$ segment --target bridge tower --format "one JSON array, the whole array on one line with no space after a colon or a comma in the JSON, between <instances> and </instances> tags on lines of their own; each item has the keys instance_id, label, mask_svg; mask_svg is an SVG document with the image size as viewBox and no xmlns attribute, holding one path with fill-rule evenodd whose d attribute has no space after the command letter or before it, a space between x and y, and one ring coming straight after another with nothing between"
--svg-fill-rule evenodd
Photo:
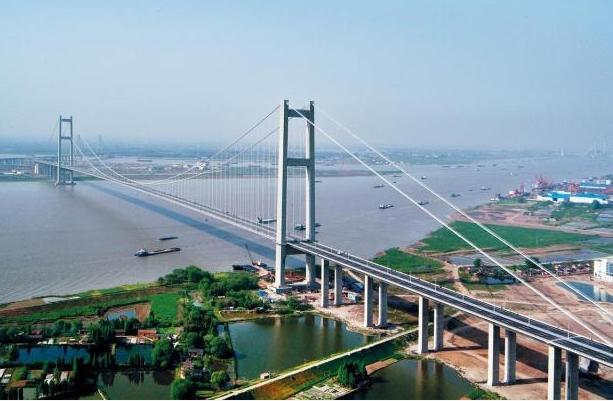
<instances>
[{"instance_id":1,"label":"bridge tower","mask_svg":"<svg viewBox=\"0 0 613 401\"><path fill-rule=\"evenodd\" d=\"M314 102L310 100L308 109L294 109L290 108L288 99L281 102L278 148L278 161L276 227L275 288L275 289L282 292L285 287L285 264L288 253L287 240L287 189L288 167L304 167L306 171L305 180L305 240L315 241L315 140L314 117ZM306 134L305 153L304 157L296 158L288 158L289 119L294 118L302 118L306 118ZM306 255L306 286L314 286L315 272L315 255Z\"/></svg>"},{"instance_id":2,"label":"bridge tower","mask_svg":"<svg viewBox=\"0 0 613 401\"><path fill-rule=\"evenodd\" d=\"M59 129L57 153L57 164L56 185L74 185L73 175L73 171L62 167L65 166L72 167L74 158L73 137L73 120L72 116L68 118L63 118L60 114L59 121ZM68 149L68 155L65 155L63 149L63 141L69 142ZM67 124L67 133L63 133L63 127Z\"/></svg>"}]
</instances>

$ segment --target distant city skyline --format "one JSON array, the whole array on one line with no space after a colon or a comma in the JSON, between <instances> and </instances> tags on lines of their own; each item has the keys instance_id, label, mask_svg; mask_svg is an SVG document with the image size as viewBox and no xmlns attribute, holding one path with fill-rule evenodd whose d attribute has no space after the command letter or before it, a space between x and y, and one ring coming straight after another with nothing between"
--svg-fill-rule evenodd
<instances>
[{"instance_id":1,"label":"distant city skyline","mask_svg":"<svg viewBox=\"0 0 613 401\"><path fill-rule=\"evenodd\" d=\"M0 143L16 139L43 143L49 135L59 114L73 115L78 132L93 141L101 134L108 142L135 143L215 144L230 140L286 97L296 106L311 100L374 144L408 148L539 149L582 151L596 148L613 136L613 23L613 3L605 1L569 2L451 2L386 1L380 4L353 1L294 3L277 1L263 2L148 2L5 1L0 4L0 94Z\"/></svg>"}]
</instances>

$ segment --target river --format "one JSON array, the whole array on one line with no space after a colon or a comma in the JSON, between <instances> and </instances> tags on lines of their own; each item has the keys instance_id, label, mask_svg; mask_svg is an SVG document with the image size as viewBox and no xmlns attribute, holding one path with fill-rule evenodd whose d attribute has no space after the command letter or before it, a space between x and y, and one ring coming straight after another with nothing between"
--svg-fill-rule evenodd
<instances>
[{"instance_id":1,"label":"river","mask_svg":"<svg viewBox=\"0 0 613 401\"><path fill-rule=\"evenodd\" d=\"M271 262L274 254L272 247L258 237L144 195L103 182L79 182L75 187L56 187L46 182L1 182L0 190L0 303L44 295L59 295L129 283L152 281L176 267L194 264L212 271L227 270L232 263L247 263L246 243L255 257ZM317 220L321 225L318 236L320 240L365 257L371 257L379 250L415 242L439 225L388 187L373 189L379 179L371 176L354 177L322 177L316 186ZM610 173L608 161L575 157L491 161L455 168L434 165L421 165L408 168L417 176L427 176L426 182L446 197L453 192L462 195L453 201L464 209L486 202L496 193L505 193L510 189L533 182L538 173L557 180ZM448 216L452 210L429 198L406 178L390 178L398 181L398 185L419 199L432 201L427 207L439 216ZM134 258L133 253L142 247L155 248L175 245L182 248L181 252L145 258ZM160 243L158 237L176 234L179 239ZM396 207L382 211L376 207L381 203L393 203ZM492 187L482 192L480 187Z\"/></svg>"}]
</instances>

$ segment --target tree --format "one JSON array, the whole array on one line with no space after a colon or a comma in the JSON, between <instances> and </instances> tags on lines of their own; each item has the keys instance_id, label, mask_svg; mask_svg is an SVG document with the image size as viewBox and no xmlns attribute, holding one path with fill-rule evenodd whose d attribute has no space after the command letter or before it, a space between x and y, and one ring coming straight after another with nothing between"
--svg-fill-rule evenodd
<instances>
[{"instance_id":1,"label":"tree","mask_svg":"<svg viewBox=\"0 0 613 401\"><path fill-rule=\"evenodd\" d=\"M88 332L90 340L95 344L99 346L111 343L115 340L115 333L113 324L106 320L102 320L92 324L88 328Z\"/></svg>"},{"instance_id":2,"label":"tree","mask_svg":"<svg viewBox=\"0 0 613 401\"><path fill-rule=\"evenodd\" d=\"M195 332L185 332L181 337L181 341L185 349L192 348L203 348L204 345L202 336L199 333Z\"/></svg>"},{"instance_id":3,"label":"tree","mask_svg":"<svg viewBox=\"0 0 613 401\"><path fill-rule=\"evenodd\" d=\"M169 340L165 339L156 342L152 350L152 361L153 365L163 368L170 367L174 358L174 350L172 345Z\"/></svg>"},{"instance_id":4,"label":"tree","mask_svg":"<svg viewBox=\"0 0 613 401\"><path fill-rule=\"evenodd\" d=\"M215 386L220 390L229 381L229 377L228 373L224 370L219 370L212 373L211 376L210 380L211 384Z\"/></svg>"},{"instance_id":5,"label":"tree","mask_svg":"<svg viewBox=\"0 0 613 401\"><path fill-rule=\"evenodd\" d=\"M367 379L367 373L363 362L345 361L339 368L337 374L337 379L340 384L346 387L354 388L361 382Z\"/></svg>"},{"instance_id":6,"label":"tree","mask_svg":"<svg viewBox=\"0 0 613 401\"><path fill-rule=\"evenodd\" d=\"M480 268L482 265L482 259L480 258L475 258L473 261L473 266L476 268Z\"/></svg>"},{"instance_id":7,"label":"tree","mask_svg":"<svg viewBox=\"0 0 613 401\"><path fill-rule=\"evenodd\" d=\"M231 357L233 353L225 338L219 337L214 337L209 344L209 350L211 354L218 358L227 358Z\"/></svg>"},{"instance_id":8,"label":"tree","mask_svg":"<svg viewBox=\"0 0 613 401\"><path fill-rule=\"evenodd\" d=\"M175 379L171 384L171 398L180 400L185 399L191 399L195 398L195 393L196 387L194 383L190 380L180 379Z\"/></svg>"}]
</instances>

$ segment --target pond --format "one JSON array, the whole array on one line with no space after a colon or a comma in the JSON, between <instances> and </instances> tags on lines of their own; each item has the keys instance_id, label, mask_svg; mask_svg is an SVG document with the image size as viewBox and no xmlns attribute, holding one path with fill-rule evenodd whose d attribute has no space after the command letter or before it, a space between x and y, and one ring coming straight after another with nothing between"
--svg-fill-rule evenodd
<instances>
[{"instance_id":1,"label":"pond","mask_svg":"<svg viewBox=\"0 0 613 401\"><path fill-rule=\"evenodd\" d=\"M135 370L114 372L102 372L97 374L97 387L110 399L144 400L148 399L153 400L163 400L170 399L170 387L174 377L173 371L165 370L144 370L139 369ZM97 393L85 394L79 399L99 399Z\"/></svg>"},{"instance_id":2,"label":"pond","mask_svg":"<svg viewBox=\"0 0 613 401\"><path fill-rule=\"evenodd\" d=\"M91 356L90 348L86 346L70 345L38 345L29 347L21 345L18 349L18 353L16 361L19 364L37 364L46 362L53 363L61 359L64 363L69 363L76 358L83 358L84 362L88 362ZM115 362L120 365L127 365L131 354L137 354L143 357L145 363L151 363L151 353L152 345L148 344L142 344L132 345L125 344L116 346L114 356Z\"/></svg>"},{"instance_id":3,"label":"pond","mask_svg":"<svg viewBox=\"0 0 613 401\"><path fill-rule=\"evenodd\" d=\"M374 400L378 399L389 400L444 399L460 399L469 393L473 388L472 384L462 377L454 370L441 363L429 360L404 359L374 373L370 376L371 382L370 386L350 394L343 399L353 400Z\"/></svg>"},{"instance_id":4,"label":"pond","mask_svg":"<svg viewBox=\"0 0 613 401\"><path fill-rule=\"evenodd\" d=\"M596 284L587 283L581 282L574 282L568 282L581 293L590 299L597 302L606 302L613 303L613 295L607 292L605 288L601 288ZM581 300L586 300L582 297L581 297L567 287L561 283L556 284L560 286L566 290L571 292Z\"/></svg>"},{"instance_id":5,"label":"pond","mask_svg":"<svg viewBox=\"0 0 613 401\"><path fill-rule=\"evenodd\" d=\"M249 379L256 378L263 372L272 372L279 371L333 354L362 346L377 338L349 331L345 323L318 315L306 314L298 317L269 318L233 323L229 325L229 329L233 345L237 358L238 377Z\"/></svg>"}]
</instances>

